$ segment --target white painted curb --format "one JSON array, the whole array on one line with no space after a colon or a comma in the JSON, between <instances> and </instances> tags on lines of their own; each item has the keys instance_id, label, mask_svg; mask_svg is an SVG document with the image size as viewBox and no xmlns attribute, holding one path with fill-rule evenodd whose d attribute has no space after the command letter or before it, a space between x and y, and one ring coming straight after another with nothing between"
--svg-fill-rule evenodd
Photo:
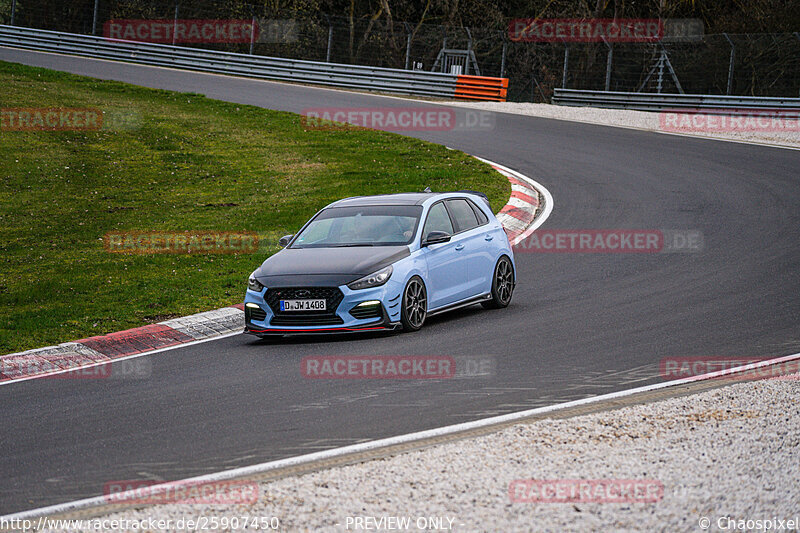
<instances>
[{"instance_id":1,"label":"white painted curb","mask_svg":"<svg viewBox=\"0 0 800 533\"><path fill-rule=\"evenodd\" d=\"M528 203L524 208L529 209L540 209L539 213L535 216L531 223L520 226L517 221L507 214L501 219L500 215L503 215L502 210L498 217L504 227L510 228L515 234L510 240L510 244L513 246L525 239L545 222L553 211L554 201L550 192L540 183L514 170L494 162L473 155L477 159L490 165L505 175L512 177L519 181L529 184L531 189L537 192L539 196L539 206L534 206ZM515 205L510 199L509 205Z\"/></svg>"}]
</instances>

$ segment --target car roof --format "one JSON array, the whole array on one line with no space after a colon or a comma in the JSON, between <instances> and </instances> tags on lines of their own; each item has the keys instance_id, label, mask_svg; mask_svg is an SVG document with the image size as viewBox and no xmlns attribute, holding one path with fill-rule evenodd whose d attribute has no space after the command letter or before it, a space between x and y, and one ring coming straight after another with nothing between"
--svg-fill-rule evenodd
<instances>
[{"instance_id":1,"label":"car roof","mask_svg":"<svg viewBox=\"0 0 800 533\"><path fill-rule=\"evenodd\" d=\"M348 207L361 206L384 205L420 205L429 200L457 196L465 197L471 195L484 196L480 193L472 191L455 191L453 192L428 192L400 193L380 195L352 197L343 199L332 203L326 207Z\"/></svg>"},{"instance_id":2,"label":"car roof","mask_svg":"<svg viewBox=\"0 0 800 533\"><path fill-rule=\"evenodd\" d=\"M391 194L353 197L342 199L331 204L327 207L344 207L359 206L382 205L420 205L426 200L431 198L435 195L431 193L399 193L395 194Z\"/></svg>"}]
</instances>

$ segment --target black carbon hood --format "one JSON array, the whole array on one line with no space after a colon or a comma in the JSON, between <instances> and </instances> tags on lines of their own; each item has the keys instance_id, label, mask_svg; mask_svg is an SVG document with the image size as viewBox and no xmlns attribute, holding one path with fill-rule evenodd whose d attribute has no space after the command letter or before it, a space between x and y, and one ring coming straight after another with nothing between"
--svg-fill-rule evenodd
<instances>
[{"instance_id":1,"label":"black carbon hood","mask_svg":"<svg viewBox=\"0 0 800 533\"><path fill-rule=\"evenodd\" d=\"M303 248L297 249L289 248L282 250L264 261L255 273L256 279L267 287L288 286L340 286L372 273L410 255L408 245L396 246L351 247L329 248Z\"/></svg>"}]
</instances>

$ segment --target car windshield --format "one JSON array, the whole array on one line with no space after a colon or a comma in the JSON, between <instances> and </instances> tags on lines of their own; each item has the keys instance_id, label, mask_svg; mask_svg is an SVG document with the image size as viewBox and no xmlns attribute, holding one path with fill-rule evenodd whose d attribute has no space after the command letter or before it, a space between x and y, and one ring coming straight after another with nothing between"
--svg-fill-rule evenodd
<instances>
[{"instance_id":1,"label":"car windshield","mask_svg":"<svg viewBox=\"0 0 800 533\"><path fill-rule=\"evenodd\" d=\"M422 210L421 206L409 205L392 205L386 206L337 207L323 209L299 234L290 248L407 245L413 241Z\"/></svg>"}]
</instances>

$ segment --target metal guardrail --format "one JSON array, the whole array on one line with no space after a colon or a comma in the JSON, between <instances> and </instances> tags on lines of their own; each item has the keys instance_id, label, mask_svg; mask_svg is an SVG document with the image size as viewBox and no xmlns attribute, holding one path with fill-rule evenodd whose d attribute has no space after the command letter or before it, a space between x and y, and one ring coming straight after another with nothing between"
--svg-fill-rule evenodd
<instances>
[{"instance_id":1,"label":"metal guardrail","mask_svg":"<svg viewBox=\"0 0 800 533\"><path fill-rule=\"evenodd\" d=\"M508 86L508 78L498 78L475 76L459 75L456 83L455 98L469 100L483 100L506 101Z\"/></svg>"},{"instance_id":2,"label":"metal guardrail","mask_svg":"<svg viewBox=\"0 0 800 533\"><path fill-rule=\"evenodd\" d=\"M571 106L583 106L650 111L665 110L704 110L721 112L734 109L795 111L800 110L800 98L758 97L704 95L595 91L555 88L552 104Z\"/></svg>"},{"instance_id":3,"label":"metal guardrail","mask_svg":"<svg viewBox=\"0 0 800 533\"><path fill-rule=\"evenodd\" d=\"M287 59L141 42L113 40L102 37L0 25L0 46L51 52L134 63L281 81L288 81L346 88L446 98L463 97L455 93L459 80L474 78L477 84L483 83L490 93L482 99L505 99L505 90L492 97L491 92L496 85L502 90L509 85L506 78L481 78L423 71L385 68ZM498 86L498 80L505 80L505 86Z\"/></svg>"}]
</instances>

